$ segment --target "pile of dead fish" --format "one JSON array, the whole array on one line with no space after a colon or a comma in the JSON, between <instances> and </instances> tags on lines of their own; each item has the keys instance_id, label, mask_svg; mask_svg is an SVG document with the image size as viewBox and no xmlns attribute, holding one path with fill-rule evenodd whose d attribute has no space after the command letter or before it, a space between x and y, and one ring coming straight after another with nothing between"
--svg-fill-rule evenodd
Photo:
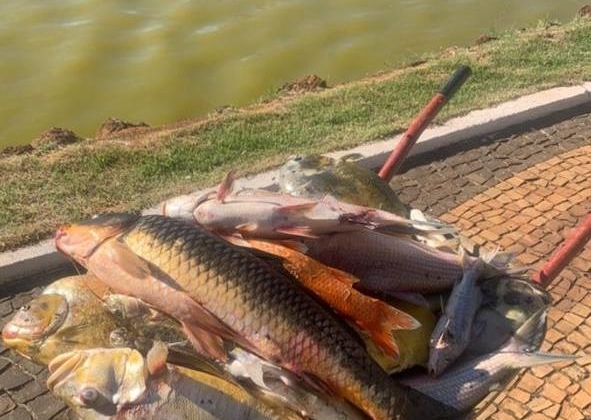
<instances>
[{"instance_id":1,"label":"pile of dead fish","mask_svg":"<svg viewBox=\"0 0 591 420\"><path fill-rule=\"evenodd\" d=\"M58 227L55 246L89 272L54 282L15 315L2 331L5 345L37 363L49 365L48 388L83 419L367 419L452 419L471 409L493 389L498 389L521 368L571 359L571 356L540 353L550 301L548 293L517 274L524 271L512 265L511 256L501 252L477 250L453 228L402 204L387 184L349 159L335 161L324 156L293 157L280 169L280 193L250 189L235 191L231 174L216 189L199 196L178 197L163 204L163 215L105 214L89 220Z\"/></svg>"}]
</instances>

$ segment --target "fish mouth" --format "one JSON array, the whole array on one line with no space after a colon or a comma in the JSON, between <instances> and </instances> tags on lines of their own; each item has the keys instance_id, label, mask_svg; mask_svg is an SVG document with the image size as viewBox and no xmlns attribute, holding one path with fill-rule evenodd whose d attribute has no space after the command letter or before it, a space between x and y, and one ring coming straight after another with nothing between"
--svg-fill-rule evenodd
<instances>
[{"instance_id":1,"label":"fish mouth","mask_svg":"<svg viewBox=\"0 0 591 420\"><path fill-rule=\"evenodd\" d=\"M56 332L64 323L69 312L69 306L67 301L63 296L56 294L42 294L26 305L20 308L13 318L6 324L2 331L2 338L9 346L21 341L36 342L41 340Z\"/></svg>"},{"instance_id":2,"label":"fish mouth","mask_svg":"<svg viewBox=\"0 0 591 420\"><path fill-rule=\"evenodd\" d=\"M44 328L40 326L35 328L23 327L10 322L5 325L2 331L2 338L5 343L9 344L16 340L33 341L37 341L43 337Z\"/></svg>"}]
</instances>

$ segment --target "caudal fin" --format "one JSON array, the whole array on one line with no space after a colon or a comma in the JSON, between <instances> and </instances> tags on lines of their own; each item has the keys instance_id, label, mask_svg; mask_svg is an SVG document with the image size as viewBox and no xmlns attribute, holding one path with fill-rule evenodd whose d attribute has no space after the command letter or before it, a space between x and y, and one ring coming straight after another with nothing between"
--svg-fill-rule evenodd
<instances>
[{"instance_id":1,"label":"caudal fin","mask_svg":"<svg viewBox=\"0 0 591 420\"><path fill-rule=\"evenodd\" d=\"M389 305L375 298L371 310L374 315L370 322L365 322L361 325L364 330L368 332L375 345L381 349L388 356L394 357L399 355L399 348L392 335L392 331L397 330L413 330L420 327L421 323L413 317L407 313Z\"/></svg>"},{"instance_id":2,"label":"caudal fin","mask_svg":"<svg viewBox=\"0 0 591 420\"><path fill-rule=\"evenodd\" d=\"M546 327L546 318L549 307L543 307L530 316L515 333L502 352L513 356L511 360L512 365L516 368L523 368L574 360L581 356L574 355L555 354L537 351L544 338Z\"/></svg>"},{"instance_id":3,"label":"caudal fin","mask_svg":"<svg viewBox=\"0 0 591 420\"><path fill-rule=\"evenodd\" d=\"M572 361L580 357L579 355L556 354L544 352L534 352L530 353L524 352L515 352L514 367L519 368L524 368L555 363Z\"/></svg>"}]
</instances>

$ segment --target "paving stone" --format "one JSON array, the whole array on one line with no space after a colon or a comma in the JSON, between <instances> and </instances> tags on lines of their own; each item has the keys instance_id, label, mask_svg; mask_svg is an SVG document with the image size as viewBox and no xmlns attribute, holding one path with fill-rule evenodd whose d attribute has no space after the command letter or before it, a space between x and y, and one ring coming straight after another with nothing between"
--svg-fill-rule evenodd
<instances>
[{"instance_id":1,"label":"paving stone","mask_svg":"<svg viewBox=\"0 0 591 420\"><path fill-rule=\"evenodd\" d=\"M570 378L565 375L561 373L558 372L553 374L549 377L549 381L555 386L559 388L565 390L569 385L570 387L571 382Z\"/></svg>"},{"instance_id":2,"label":"paving stone","mask_svg":"<svg viewBox=\"0 0 591 420\"><path fill-rule=\"evenodd\" d=\"M11 364L12 364L12 361L8 358L1 356L0 357L0 371L1 373L4 369L5 368Z\"/></svg>"},{"instance_id":3,"label":"paving stone","mask_svg":"<svg viewBox=\"0 0 591 420\"><path fill-rule=\"evenodd\" d=\"M566 388L568 395L573 395L577 393L581 388L581 386L577 383L572 383L571 385Z\"/></svg>"},{"instance_id":4,"label":"paving stone","mask_svg":"<svg viewBox=\"0 0 591 420\"><path fill-rule=\"evenodd\" d=\"M591 394L591 377L589 377L581 381L580 381L579 385L580 384L582 389L589 394Z\"/></svg>"},{"instance_id":5,"label":"paving stone","mask_svg":"<svg viewBox=\"0 0 591 420\"><path fill-rule=\"evenodd\" d=\"M564 334L568 334L575 330L576 326L569 322L563 317L554 327L555 329Z\"/></svg>"},{"instance_id":6,"label":"paving stone","mask_svg":"<svg viewBox=\"0 0 591 420\"><path fill-rule=\"evenodd\" d=\"M555 405L557 404L553 405L547 409L543 411L543 414L553 419L557 418L560 412L560 405Z\"/></svg>"},{"instance_id":7,"label":"paving stone","mask_svg":"<svg viewBox=\"0 0 591 420\"><path fill-rule=\"evenodd\" d=\"M21 369L14 365L11 365L5 370L0 374L0 383L3 389L8 390L14 389L19 387L32 380L33 378L23 373Z\"/></svg>"},{"instance_id":8,"label":"paving stone","mask_svg":"<svg viewBox=\"0 0 591 420\"><path fill-rule=\"evenodd\" d=\"M13 410L16 406L15 402L9 397L9 395L4 393L0 395L0 416L1 416Z\"/></svg>"},{"instance_id":9,"label":"paving stone","mask_svg":"<svg viewBox=\"0 0 591 420\"><path fill-rule=\"evenodd\" d=\"M554 371L555 368L550 366L538 366L533 368L532 367L531 371L535 376L541 379L543 379Z\"/></svg>"},{"instance_id":10,"label":"paving stone","mask_svg":"<svg viewBox=\"0 0 591 420\"><path fill-rule=\"evenodd\" d=\"M28 403L28 405L35 414L38 420L49 420L53 416L60 412L60 411L64 410L65 406L62 402L56 399L50 394L44 394L35 399Z\"/></svg>"},{"instance_id":11,"label":"paving stone","mask_svg":"<svg viewBox=\"0 0 591 420\"><path fill-rule=\"evenodd\" d=\"M8 419L6 420L33 420L33 418L29 411L27 411L24 407L20 406L13 411L7 414L6 418Z\"/></svg>"},{"instance_id":12,"label":"paving stone","mask_svg":"<svg viewBox=\"0 0 591 420\"><path fill-rule=\"evenodd\" d=\"M582 300L585 296L587 296L588 291L584 288L582 286L576 285L575 286L574 286L568 291L567 296L573 300L578 302Z\"/></svg>"},{"instance_id":13,"label":"paving stone","mask_svg":"<svg viewBox=\"0 0 591 420\"><path fill-rule=\"evenodd\" d=\"M502 405L502 409L508 412L513 414L515 418L523 418L530 411L523 405L516 401L511 397L513 397L512 393L509 393L510 397L504 400Z\"/></svg>"},{"instance_id":14,"label":"paving stone","mask_svg":"<svg viewBox=\"0 0 591 420\"><path fill-rule=\"evenodd\" d=\"M584 318L572 313L567 313L566 315L565 313L564 319L573 325L578 326L584 322Z\"/></svg>"},{"instance_id":15,"label":"paving stone","mask_svg":"<svg viewBox=\"0 0 591 420\"><path fill-rule=\"evenodd\" d=\"M19 403L25 403L43 394L48 392L47 386L45 385L45 381L41 381L38 377L37 380L32 381L26 384L20 388L11 392L11 395L14 400Z\"/></svg>"},{"instance_id":16,"label":"paving stone","mask_svg":"<svg viewBox=\"0 0 591 420\"><path fill-rule=\"evenodd\" d=\"M12 355L13 359L24 371L28 373L32 376L36 376L46 369L44 366L35 363L19 355Z\"/></svg>"},{"instance_id":17,"label":"paving stone","mask_svg":"<svg viewBox=\"0 0 591 420\"><path fill-rule=\"evenodd\" d=\"M535 397L528 403L528 407L534 412L541 412L549 408L549 407L553 406L554 403L548 399L544 397Z\"/></svg>"},{"instance_id":18,"label":"paving stone","mask_svg":"<svg viewBox=\"0 0 591 420\"><path fill-rule=\"evenodd\" d=\"M544 382L529 372L526 372L520 379L518 383L518 387L525 391L533 394L539 389L540 389Z\"/></svg>"},{"instance_id":19,"label":"paving stone","mask_svg":"<svg viewBox=\"0 0 591 420\"><path fill-rule=\"evenodd\" d=\"M561 419L570 420L586 420L584 415L578 409L574 407L569 404L564 404L561 409L560 413L560 417Z\"/></svg>"},{"instance_id":20,"label":"paving stone","mask_svg":"<svg viewBox=\"0 0 591 420\"><path fill-rule=\"evenodd\" d=\"M529 393L522 390L518 388L514 388L510 390L510 393L511 397L517 401L522 404L526 404L532 397L532 394Z\"/></svg>"},{"instance_id":21,"label":"paving stone","mask_svg":"<svg viewBox=\"0 0 591 420\"><path fill-rule=\"evenodd\" d=\"M588 407L591 406L591 394L588 393L583 390L581 390L575 395L571 398L570 399L570 403L572 404L580 410L584 410Z\"/></svg>"}]
</instances>

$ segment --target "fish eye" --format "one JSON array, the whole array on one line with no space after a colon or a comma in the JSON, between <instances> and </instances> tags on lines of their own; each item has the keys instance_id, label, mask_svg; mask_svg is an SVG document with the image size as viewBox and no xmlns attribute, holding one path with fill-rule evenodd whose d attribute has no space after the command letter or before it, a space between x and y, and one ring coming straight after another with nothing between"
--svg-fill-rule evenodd
<instances>
[{"instance_id":1,"label":"fish eye","mask_svg":"<svg viewBox=\"0 0 591 420\"><path fill-rule=\"evenodd\" d=\"M20 308L20 311L25 312L30 310L31 308L32 307L28 304L24 305Z\"/></svg>"},{"instance_id":2,"label":"fish eye","mask_svg":"<svg viewBox=\"0 0 591 420\"><path fill-rule=\"evenodd\" d=\"M85 405L90 405L94 403L98 398L99 396L98 391L94 388L88 387L81 390L79 396L81 402Z\"/></svg>"}]
</instances>

